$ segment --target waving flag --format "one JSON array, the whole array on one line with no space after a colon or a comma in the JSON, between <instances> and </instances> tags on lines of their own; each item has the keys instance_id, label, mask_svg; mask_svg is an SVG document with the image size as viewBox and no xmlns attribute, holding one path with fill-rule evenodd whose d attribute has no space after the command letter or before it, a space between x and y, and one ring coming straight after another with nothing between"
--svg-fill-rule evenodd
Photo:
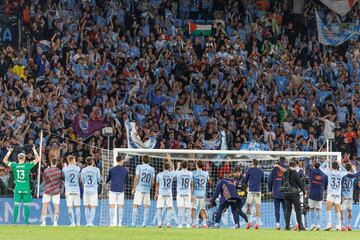
<instances>
[{"instance_id":1,"label":"waving flag","mask_svg":"<svg viewBox=\"0 0 360 240\"><path fill-rule=\"evenodd\" d=\"M76 133L77 137L82 138L87 138L91 135L96 131L100 131L102 128L102 120L96 119L88 119L87 117L79 115L76 115L72 123L72 126Z\"/></svg>"},{"instance_id":2,"label":"waving flag","mask_svg":"<svg viewBox=\"0 0 360 240\"><path fill-rule=\"evenodd\" d=\"M319 42L325 45L329 45L336 46L341 44L350 39L354 36L358 34L360 34L360 25L357 25L353 27L348 29L344 29L337 32L335 32L331 30L323 23L318 14L316 10L316 16L318 32L318 36Z\"/></svg>"},{"instance_id":3,"label":"waving flag","mask_svg":"<svg viewBox=\"0 0 360 240\"><path fill-rule=\"evenodd\" d=\"M189 24L189 34L198 35L204 35L208 36L211 35L212 31L212 25L196 24L190 21Z\"/></svg>"},{"instance_id":4,"label":"waving flag","mask_svg":"<svg viewBox=\"0 0 360 240\"><path fill-rule=\"evenodd\" d=\"M346 15L352 8L355 4L358 1L356 0L319 0L329 8L338 14L342 16Z\"/></svg>"},{"instance_id":5,"label":"waving flag","mask_svg":"<svg viewBox=\"0 0 360 240\"><path fill-rule=\"evenodd\" d=\"M125 123L126 131L127 136L128 148L132 148L149 149L153 149L156 145L157 141L155 136L150 137L146 142L143 142L138 134L135 126L135 122L130 122L128 119Z\"/></svg>"}]
</instances>

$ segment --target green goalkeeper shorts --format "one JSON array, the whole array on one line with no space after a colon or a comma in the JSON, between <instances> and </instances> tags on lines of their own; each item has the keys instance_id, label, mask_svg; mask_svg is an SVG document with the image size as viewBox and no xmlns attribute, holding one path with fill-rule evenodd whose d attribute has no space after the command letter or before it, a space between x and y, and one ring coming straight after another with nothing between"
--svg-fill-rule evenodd
<instances>
[{"instance_id":1,"label":"green goalkeeper shorts","mask_svg":"<svg viewBox=\"0 0 360 240\"><path fill-rule=\"evenodd\" d=\"M15 191L14 194L14 203L16 204L20 204L22 202L25 204L31 203L32 202L32 198L31 193L30 191L26 192L20 191Z\"/></svg>"}]
</instances>

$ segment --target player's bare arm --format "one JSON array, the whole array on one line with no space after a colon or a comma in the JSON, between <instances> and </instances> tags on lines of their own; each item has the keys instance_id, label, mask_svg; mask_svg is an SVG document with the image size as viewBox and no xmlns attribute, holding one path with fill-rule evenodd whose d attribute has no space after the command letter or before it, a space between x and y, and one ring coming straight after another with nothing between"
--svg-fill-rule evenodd
<instances>
[{"instance_id":1,"label":"player's bare arm","mask_svg":"<svg viewBox=\"0 0 360 240\"><path fill-rule=\"evenodd\" d=\"M13 151L13 148L9 147L11 148L6 149L8 150L6 155L5 156L3 160L4 164L8 165L8 161L10 156Z\"/></svg>"}]
</instances>

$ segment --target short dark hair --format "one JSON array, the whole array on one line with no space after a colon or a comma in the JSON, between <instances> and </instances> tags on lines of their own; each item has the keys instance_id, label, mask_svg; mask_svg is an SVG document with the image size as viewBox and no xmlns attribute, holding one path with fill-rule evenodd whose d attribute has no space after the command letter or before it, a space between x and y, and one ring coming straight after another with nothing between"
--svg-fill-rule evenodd
<instances>
[{"instance_id":1,"label":"short dark hair","mask_svg":"<svg viewBox=\"0 0 360 240\"><path fill-rule=\"evenodd\" d=\"M203 167L203 162L201 161L197 161L196 164L198 167L198 168L202 169Z\"/></svg>"},{"instance_id":2,"label":"short dark hair","mask_svg":"<svg viewBox=\"0 0 360 240\"><path fill-rule=\"evenodd\" d=\"M315 162L314 165L314 167L318 169L320 167L320 163L319 162Z\"/></svg>"},{"instance_id":3,"label":"short dark hair","mask_svg":"<svg viewBox=\"0 0 360 240\"><path fill-rule=\"evenodd\" d=\"M123 157L120 155L119 154L116 158L116 162L120 162L123 161Z\"/></svg>"},{"instance_id":4,"label":"short dark hair","mask_svg":"<svg viewBox=\"0 0 360 240\"><path fill-rule=\"evenodd\" d=\"M258 166L259 161L257 159L253 159L252 162L254 165L254 166Z\"/></svg>"},{"instance_id":5,"label":"short dark hair","mask_svg":"<svg viewBox=\"0 0 360 240\"><path fill-rule=\"evenodd\" d=\"M337 170L339 167L339 163L337 161L333 161L332 164L332 169L333 169Z\"/></svg>"},{"instance_id":6,"label":"short dark hair","mask_svg":"<svg viewBox=\"0 0 360 240\"><path fill-rule=\"evenodd\" d=\"M163 166L164 170L169 170L170 169L170 165L169 162L165 162Z\"/></svg>"},{"instance_id":7,"label":"short dark hair","mask_svg":"<svg viewBox=\"0 0 360 240\"><path fill-rule=\"evenodd\" d=\"M289 164L289 167L293 167L292 168L296 167L297 164L293 161L292 160Z\"/></svg>"},{"instance_id":8,"label":"short dark hair","mask_svg":"<svg viewBox=\"0 0 360 240\"><path fill-rule=\"evenodd\" d=\"M233 172L241 172L241 167L240 166L236 166L233 168Z\"/></svg>"},{"instance_id":9,"label":"short dark hair","mask_svg":"<svg viewBox=\"0 0 360 240\"><path fill-rule=\"evenodd\" d=\"M142 162L146 164L148 164L150 161L150 159L148 155L143 155L142 158Z\"/></svg>"},{"instance_id":10,"label":"short dark hair","mask_svg":"<svg viewBox=\"0 0 360 240\"><path fill-rule=\"evenodd\" d=\"M187 168L188 166L188 162L185 160L184 159L181 163L181 167L183 168Z\"/></svg>"},{"instance_id":11,"label":"short dark hair","mask_svg":"<svg viewBox=\"0 0 360 240\"><path fill-rule=\"evenodd\" d=\"M286 161L286 158L282 156L280 158L280 162L283 163L287 162Z\"/></svg>"},{"instance_id":12,"label":"short dark hair","mask_svg":"<svg viewBox=\"0 0 360 240\"><path fill-rule=\"evenodd\" d=\"M92 157L88 157L87 156L86 161L87 166L89 166L93 164L93 158Z\"/></svg>"}]
</instances>

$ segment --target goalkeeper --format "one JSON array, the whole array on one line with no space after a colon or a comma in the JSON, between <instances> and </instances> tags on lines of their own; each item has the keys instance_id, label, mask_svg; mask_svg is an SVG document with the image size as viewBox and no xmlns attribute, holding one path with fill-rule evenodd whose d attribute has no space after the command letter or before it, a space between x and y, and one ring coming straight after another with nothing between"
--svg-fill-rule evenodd
<instances>
[{"instance_id":1,"label":"goalkeeper","mask_svg":"<svg viewBox=\"0 0 360 240\"><path fill-rule=\"evenodd\" d=\"M12 162L8 162L9 157L13 151L13 148L9 148L7 153L3 160L4 163L10 167L13 173L14 177L15 186L14 195L14 205L13 224L16 225L17 221L20 203L23 202L24 208L25 222L28 226L29 212L29 205L32 201L32 197L30 187L30 172L33 167L39 162L40 158L34 146L32 148L35 158L36 159L30 162L25 162L26 157L25 153L18 154L18 163Z\"/></svg>"},{"instance_id":2,"label":"goalkeeper","mask_svg":"<svg viewBox=\"0 0 360 240\"><path fill-rule=\"evenodd\" d=\"M215 218L215 227L218 228L220 227L220 222L223 212L225 212L230 205L234 221L236 225L235 228L240 228L239 219L239 211L241 204L241 198L238 194L237 188L233 179L229 178L229 174L224 174L224 178L220 180L217 184L216 189L210 201L209 208L210 208L216 205L215 200L220 196L220 205L217 210Z\"/></svg>"}]
</instances>

